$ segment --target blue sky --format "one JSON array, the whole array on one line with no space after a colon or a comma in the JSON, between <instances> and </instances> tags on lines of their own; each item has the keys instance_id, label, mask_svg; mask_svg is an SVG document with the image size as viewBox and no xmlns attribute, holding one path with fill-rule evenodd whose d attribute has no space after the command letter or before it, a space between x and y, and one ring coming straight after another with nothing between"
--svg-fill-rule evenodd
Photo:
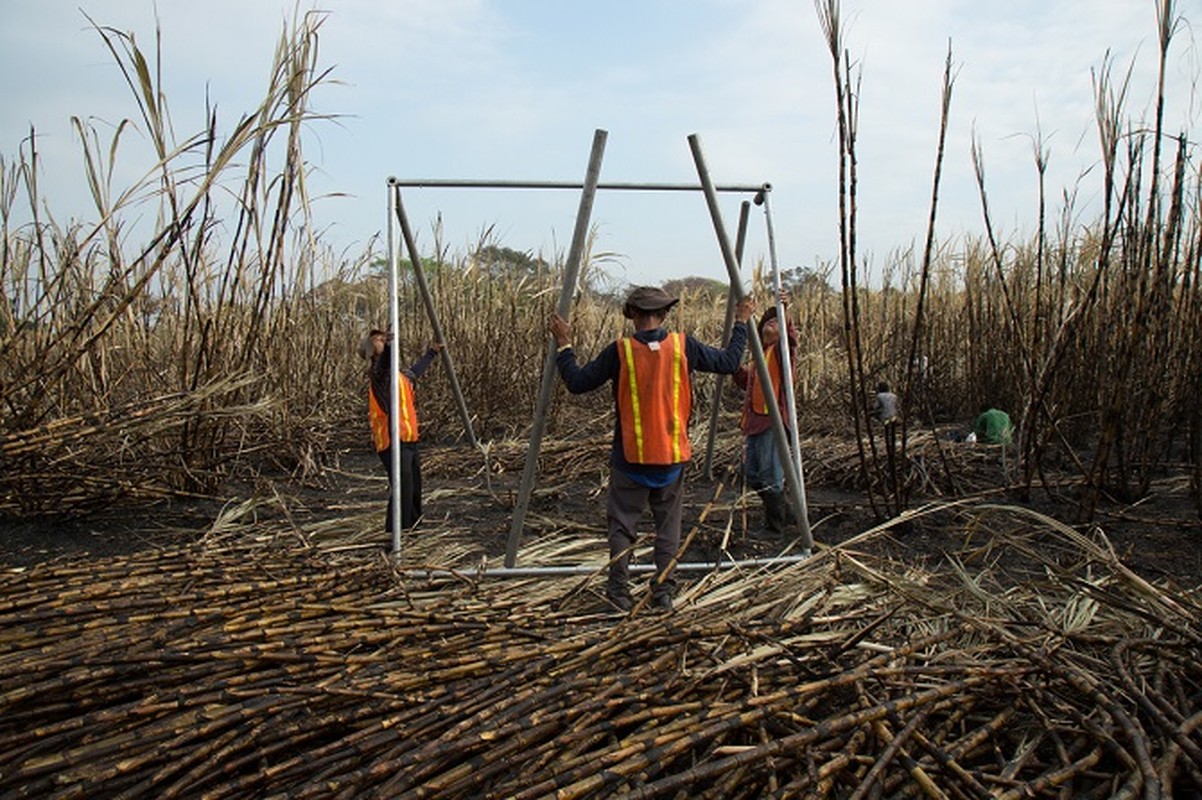
<instances>
[{"instance_id":1,"label":"blue sky","mask_svg":"<svg viewBox=\"0 0 1202 800\"><path fill-rule=\"evenodd\" d=\"M341 119L312 127L306 149L313 166L317 221L337 249L358 250L386 227L386 178L582 180L596 128L609 131L600 179L618 182L678 183L698 180L686 137L697 133L712 177L719 184L773 184L771 200L778 262L783 269L834 262L838 249L835 117L830 62L813 4L804 0L389 0L325 0L320 57L336 81L315 96L316 109ZM1154 0L1011 0L845 0L846 46L860 69L859 250L878 271L892 249L923 243L937 136L942 70L950 41L956 72L937 233L950 242L983 229L969 147L975 135L984 151L991 210L1003 239L1027 234L1033 227L1037 200L1032 137L1041 131L1051 158L1046 182L1053 197L1076 186L1084 204L1096 193L1097 138L1094 131L1092 76L1109 51L1119 74L1132 67L1127 117L1148 120L1155 86L1156 26ZM180 139L201 129L206 92L218 105L226 128L261 99L276 38L298 6L288 0L1 0L0 73L5 76L0 124L0 156L11 162L31 126L38 130L44 195L57 218L89 217L79 144L68 121L73 115L92 119L102 130L137 112L110 56L84 16L135 35L142 48L153 50L156 14L161 26L167 96ZM725 280L726 273L701 194L601 192L594 208L599 250L621 255L608 269L617 282L654 283L695 274ZM573 191L406 190L404 200L422 247L432 245L432 221L441 213L444 244L461 253L490 225L504 246L547 254L569 247L579 195ZM1191 129L1199 112L1191 87L1200 69L1193 27L1184 25L1170 55L1169 132ZM769 258L762 209L754 209L746 262ZM128 180L150 165L132 138L118 162ZM740 197L723 195L723 219L733 232ZM1179 16L1202 21L1202 0L1177 3Z\"/></svg>"}]
</instances>

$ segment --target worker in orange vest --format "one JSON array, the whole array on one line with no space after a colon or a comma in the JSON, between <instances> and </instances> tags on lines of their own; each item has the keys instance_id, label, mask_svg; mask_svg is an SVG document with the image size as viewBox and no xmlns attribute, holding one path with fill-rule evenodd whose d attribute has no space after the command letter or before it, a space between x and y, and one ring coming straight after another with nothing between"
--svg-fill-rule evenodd
<instances>
[{"instance_id":1,"label":"worker in orange vest","mask_svg":"<svg viewBox=\"0 0 1202 800\"><path fill-rule=\"evenodd\" d=\"M636 538L636 523L649 505L656 525L654 552L656 575L652 582L652 607L670 612L675 584L671 568L680 544L684 465L692 454L687 429L691 408L691 371L731 374L739 368L747 337L746 324L755 307L747 298L738 304L730 340L725 349L710 347L685 334L664 329L665 316L680 300L657 287L639 286L631 291L624 306L624 316L633 322L634 332L606 346L591 362L579 367L571 342L572 327L563 317L553 313L548 325L558 347L557 368L568 390L574 394L592 391L611 381L616 410L607 511L608 540L610 557L606 589L608 602L623 613L634 607L629 587L629 560Z\"/></svg>"},{"instance_id":2,"label":"worker in orange vest","mask_svg":"<svg viewBox=\"0 0 1202 800\"><path fill-rule=\"evenodd\" d=\"M746 391L740 423L745 439L743 467L747 487L759 494L764 510L763 533L774 536L783 534L787 526L795 521L784 492L784 469L775 440L767 397L754 365L741 366L733 381ZM778 408L787 425L781 347L781 333L777 310L774 304L761 315L757 328ZM798 339L796 329L786 319L787 335L791 366ZM780 298L782 307L788 305L783 289Z\"/></svg>"},{"instance_id":3,"label":"worker in orange vest","mask_svg":"<svg viewBox=\"0 0 1202 800\"><path fill-rule=\"evenodd\" d=\"M420 454L418 448L419 428L413 382L423 376L443 347L442 342L433 342L419 359L407 368L402 368L398 376L400 457L401 475L401 523L403 531L412 528L422 515ZM374 329L359 343L359 355L370 362L369 413L374 446L389 476L390 497L385 520L385 532L391 536L394 531L393 511L391 497L393 481L390 433L391 388L390 371L390 348L395 337L386 331Z\"/></svg>"}]
</instances>

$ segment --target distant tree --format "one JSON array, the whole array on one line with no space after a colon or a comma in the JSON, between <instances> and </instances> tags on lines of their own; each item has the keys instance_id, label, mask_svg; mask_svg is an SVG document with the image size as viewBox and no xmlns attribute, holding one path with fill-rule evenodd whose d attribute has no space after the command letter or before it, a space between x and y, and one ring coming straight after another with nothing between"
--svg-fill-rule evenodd
<instances>
[{"instance_id":1,"label":"distant tree","mask_svg":"<svg viewBox=\"0 0 1202 800\"><path fill-rule=\"evenodd\" d=\"M832 293L836 290L831 284L829 280L831 273L831 267L823 269L799 266L792 269L781 271L781 286L791 294L820 294Z\"/></svg>"},{"instance_id":2,"label":"distant tree","mask_svg":"<svg viewBox=\"0 0 1202 800\"><path fill-rule=\"evenodd\" d=\"M726 284L718 280L696 276L691 276L681 279L675 279L667 282L663 285L663 289L670 294L679 295L687 293L694 294L703 293L718 296L725 295L728 289Z\"/></svg>"},{"instance_id":3,"label":"distant tree","mask_svg":"<svg viewBox=\"0 0 1202 800\"><path fill-rule=\"evenodd\" d=\"M387 276L389 271L389 263L387 258L382 255L372 260L369 265L370 274L376 276ZM413 272L411 261L406 258L398 260L398 282L406 286L412 278ZM437 275L444 265L440 260L423 256L421 263L423 272L428 278Z\"/></svg>"},{"instance_id":4,"label":"distant tree","mask_svg":"<svg viewBox=\"0 0 1202 800\"><path fill-rule=\"evenodd\" d=\"M475 269L497 277L508 277L535 276L547 273L549 266L546 261L532 254L496 244L487 244L477 249L470 257L470 263Z\"/></svg>"}]
</instances>

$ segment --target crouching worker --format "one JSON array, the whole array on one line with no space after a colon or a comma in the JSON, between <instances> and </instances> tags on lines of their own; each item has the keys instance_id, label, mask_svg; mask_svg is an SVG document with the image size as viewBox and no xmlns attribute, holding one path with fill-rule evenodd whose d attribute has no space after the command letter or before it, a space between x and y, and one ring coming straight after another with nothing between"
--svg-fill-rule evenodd
<instances>
[{"instance_id":1,"label":"crouching worker","mask_svg":"<svg viewBox=\"0 0 1202 800\"><path fill-rule=\"evenodd\" d=\"M420 458L418 446L419 431L413 382L423 376L442 348L441 342L431 344L423 355L408 368L402 368L398 374L400 459L401 477L401 525L403 530L411 529L422 515ZM393 489L392 458L390 426L391 394L390 367L391 359L390 350L395 336L374 328L359 344L359 356L370 361L369 415L374 445L389 477L389 498L384 531L391 537L394 532L393 508L391 500Z\"/></svg>"},{"instance_id":2,"label":"crouching worker","mask_svg":"<svg viewBox=\"0 0 1202 800\"><path fill-rule=\"evenodd\" d=\"M768 405L768 397L774 396L783 419L787 425L780 323L775 305L765 310L759 321L757 328L771 381L771 389L765 392L754 364L743 365L734 376L734 381L745 393L740 425L745 438L744 451L744 473L748 488L757 493L763 505L764 521L763 532L778 537L795 519L784 493L784 471L776 441ZM786 320L788 345L791 365L798 341L797 331Z\"/></svg>"},{"instance_id":3,"label":"crouching worker","mask_svg":"<svg viewBox=\"0 0 1202 800\"><path fill-rule=\"evenodd\" d=\"M983 403L980 413L974 422L972 432L975 436L975 441L991 444L1009 445L1012 441L1014 428L1010 417L1006 412Z\"/></svg>"},{"instance_id":4,"label":"crouching worker","mask_svg":"<svg viewBox=\"0 0 1202 800\"><path fill-rule=\"evenodd\" d=\"M667 314L679 300L656 287L634 287L622 309L635 331L606 346L593 360L580 367L571 344L571 324L555 313L548 324L558 346L557 368L570 393L585 393L611 381L616 410L607 507L607 522L610 559L606 590L607 600L620 611L629 611L634 603L628 586L630 554L636 540L636 523L649 505L655 524L654 560L657 573L652 582L652 607L670 612L675 584L671 567L680 543L681 533L684 467L692 455L687 429L691 408L690 371L733 374L740 364L747 336L746 323L755 308L748 298L739 303L729 344L724 350L710 347L683 333L669 332L663 327Z\"/></svg>"}]
</instances>

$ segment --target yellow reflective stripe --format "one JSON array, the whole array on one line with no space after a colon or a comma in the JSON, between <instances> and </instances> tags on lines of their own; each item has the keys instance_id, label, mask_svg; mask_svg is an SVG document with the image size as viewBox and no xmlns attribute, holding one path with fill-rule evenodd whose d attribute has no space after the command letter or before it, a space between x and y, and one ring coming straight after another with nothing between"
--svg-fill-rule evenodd
<instances>
[{"instance_id":1,"label":"yellow reflective stripe","mask_svg":"<svg viewBox=\"0 0 1202 800\"><path fill-rule=\"evenodd\" d=\"M681 334L672 334L673 344L673 416L671 422L671 427L673 454L673 462L681 462L681 411L680 404L681 398L683 349L681 339Z\"/></svg>"},{"instance_id":2,"label":"yellow reflective stripe","mask_svg":"<svg viewBox=\"0 0 1202 800\"><path fill-rule=\"evenodd\" d=\"M402 398L404 402L402 413L402 421L404 422L407 433L407 438L411 441L417 441L417 426L416 409L413 396L413 387L411 382L406 377L404 381L405 386L402 390Z\"/></svg>"},{"instance_id":3,"label":"yellow reflective stripe","mask_svg":"<svg viewBox=\"0 0 1202 800\"><path fill-rule=\"evenodd\" d=\"M373 443L377 451L385 450L388 446L389 434L386 417L373 391L369 387L369 414L372 431Z\"/></svg>"},{"instance_id":4,"label":"yellow reflective stripe","mask_svg":"<svg viewBox=\"0 0 1202 800\"><path fill-rule=\"evenodd\" d=\"M400 414L400 424L398 427L398 433L403 443L410 433L410 427L411 423L408 412L407 382L403 376L398 376L399 401L398 405Z\"/></svg>"},{"instance_id":5,"label":"yellow reflective stripe","mask_svg":"<svg viewBox=\"0 0 1202 800\"><path fill-rule=\"evenodd\" d=\"M644 436L641 415L637 379L631 338L623 338L623 342L631 397L632 411L637 453L637 463L644 463Z\"/></svg>"}]
</instances>

